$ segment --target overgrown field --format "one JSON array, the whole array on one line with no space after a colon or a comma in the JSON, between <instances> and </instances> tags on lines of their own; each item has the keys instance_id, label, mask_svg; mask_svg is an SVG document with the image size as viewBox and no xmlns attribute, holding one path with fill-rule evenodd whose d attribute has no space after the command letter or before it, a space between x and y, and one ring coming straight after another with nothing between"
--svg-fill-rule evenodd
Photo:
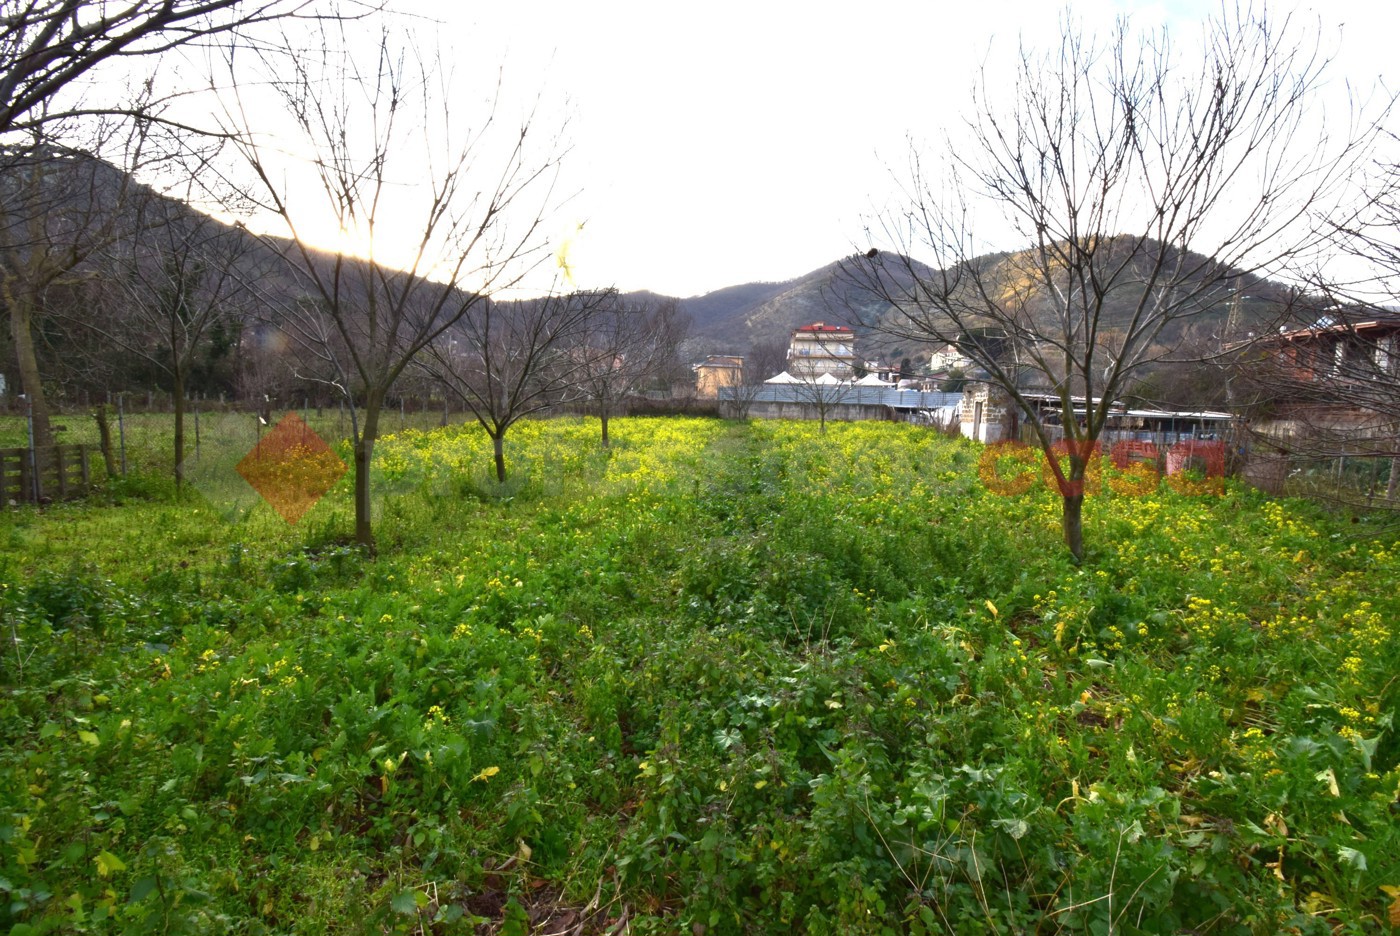
<instances>
[{"instance_id":1,"label":"overgrown field","mask_svg":"<svg viewBox=\"0 0 1400 936\"><path fill-rule=\"evenodd\" d=\"M119 463L123 449L130 472L171 472L174 465L174 416L172 412L149 412L127 413L119 419L115 411L109 411L108 419L115 459ZM196 415L194 408L205 404L191 403L191 410L185 414L186 450L190 470L197 469L201 446L207 455L231 455L235 461L255 445L270 428L261 426L257 412L206 410ZM92 412L80 411L57 415L53 419L56 441L66 445L88 445L93 450L95 472L100 458L100 430ZM327 441L350 438L352 427L350 416L342 408L310 408L294 411ZM392 432L410 428L420 430L436 428L445 420L441 411L402 412L392 407L381 416L381 432ZM0 448L19 448L28 446L28 420L20 414L0 414ZM448 419L457 425L471 416L453 412Z\"/></svg>"},{"instance_id":2,"label":"overgrown field","mask_svg":"<svg viewBox=\"0 0 1400 936\"><path fill-rule=\"evenodd\" d=\"M977 474L980 446L897 425L708 421L635 418L614 423L612 452L598 450L596 421L521 424L506 440L514 480L497 489L479 430L409 433L382 444L378 557L347 548L348 478L293 529L263 510L232 519L194 500L122 488L105 504L10 512L0 521L0 925L11 932L386 933L1081 933L1375 933L1400 923L1400 749L1392 722L1400 695L1400 544L1357 523L1228 484L1223 496L1097 496L1086 504L1087 563L1073 567L1060 543L1057 501L1042 489L1015 498L988 494Z\"/></svg>"}]
</instances>

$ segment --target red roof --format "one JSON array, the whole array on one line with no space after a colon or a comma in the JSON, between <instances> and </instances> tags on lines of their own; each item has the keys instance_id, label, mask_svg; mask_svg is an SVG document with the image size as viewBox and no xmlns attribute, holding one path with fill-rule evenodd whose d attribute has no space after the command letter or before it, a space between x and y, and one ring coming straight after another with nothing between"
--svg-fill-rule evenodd
<instances>
[{"instance_id":1,"label":"red roof","mask_svg":"<svg viewBox=\"0 0 1400 936\"><path fill-rule=\"evenodd\" d=\"M828 325L823 322L818 322L799 327L795 331L801 333L842 333L853 334L852 329L842 326Z\"/></svg>"}]
</instances>

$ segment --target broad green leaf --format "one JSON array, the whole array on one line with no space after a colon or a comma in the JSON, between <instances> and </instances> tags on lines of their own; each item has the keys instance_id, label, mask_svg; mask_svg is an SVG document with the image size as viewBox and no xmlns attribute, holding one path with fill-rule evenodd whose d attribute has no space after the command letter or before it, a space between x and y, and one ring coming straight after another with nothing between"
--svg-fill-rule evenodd
<instances>
[{"instance_id":1,"label":"broad green leaf","mask_svg":"<svg viewBox=\"0 0 1400 936\"><path fill-rule=\"evenodd\" d=\"M1344 846L1339 846L1338 851L1339 859L1345 864L1350 865L1358 871L1363 871L1367 870L1367 861L1366 857L1363 853L1356 849Z\"/></svg>"},{"instance_id":2,"label":"broad green leaf","mask_svg":"<svg viewBox=\"0 0 1400 936\"><path fill-rule=\"evenodd\" d=\"M513 896L506 905L499 936L528 936L530 926L528 914Z\"/></svg>"},{"instance_id":3,"label":"broad green leaf","mask_svg":"<svg viewBox=\"0 0 1400 936\"><path fill-rule=\"evenodd\" d=\"M1016 818L1009 819L997 819L992 821L992 825L1002 829L1015 840L1019 840L1025 836L1030 830L1030 825L1024 819Z\"/></svg>"},{"instance_id":4,"label":"broad green leaf","mask_svg":"<svg viewBox=\"0 0 1400 936\"><path fill-rule=\"evenodd\" d=\"M455 904L445 904L440 906L434 919L433 923L450 924L456 922L464 917L464 912L460 907Z\"/></svg>"},{"instance_id":5,"label":"broad green leaf","mask_svg":"<svg viewBox=\"0 0 1400 936\"><path fill-rule=\"evenodd\" d=\"M129 897L129 903L138 903L156 890L156 881L154 877L146 877L138 880L132 887Z\"/></svg>"},{"instance_id":6,"label":"broad green leaf","mask_svg":"<svg viewBox=\"0 0 1400 936\"><path fill-rule=\"evenodd\" d=\"M104 850L93 859L100 877L106 878L115 872L126 871L126 865L116 856Z\"/></svg>"},{"instance_id":7,"label":"broad green leaf","mask_svg":"<svg viewBox=\"0 0 1400 936\"><path fill-rule=\"evenodd\" d=\"M1380 734L1372 738L1356 738L1354 740L1362 756L1364 768L1367 772L1371 771L1374 757L1381 739Z\"/></svg>"}]
</instances>

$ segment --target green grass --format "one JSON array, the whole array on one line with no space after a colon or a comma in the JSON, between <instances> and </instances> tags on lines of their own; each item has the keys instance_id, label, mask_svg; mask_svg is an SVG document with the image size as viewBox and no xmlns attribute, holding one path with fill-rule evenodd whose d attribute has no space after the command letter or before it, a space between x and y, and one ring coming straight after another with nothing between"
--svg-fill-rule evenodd
<instances>
[{"instance_id":1,"label":"green grass","mask_svg":"<svg viewBox=\"0 0 1400 936\"><path fill-rule=\"evenodd\" d=\"M1086 564L1067 561L1051 496L993 497L978 482L979 446L898 425L757 423L635 418L614 423L614 449L598 450L596 421L526 422L506 439L512 480L496 486L481 431L408 432L380 445L377 558L342 545L351 524L346 480L293 528L264 508L234 512L134 480L99 503L7 512L0 521L0 922L15 932L555 932L582 918L598 933L625 918L632 932L977 933L1366 933L1388 930L1400 875L1397 811L1397 543L1370 540L1301 502L1269 500L1231 484L1222 497L1092 497L1085 508Z\"/></svg>"},{"instance_id":2,"label":"green grass","mask_svg":"<svg viewBox=\"0 0 1400 936\"><path fill-rule=\"evenodd\" d=\"M122 431L125 435L128 470L137 473L173 473L174 415L169 412L136 412L124 414L120 426L114 409L109 418L114 448L120 450ZM201 411L198 416L199 446L238 448L240 454L255 444L259 436L270 429L261 425L257 414L249 412L217 412ZM95 418L89 411L55 415L53 419L57 442L64 444L85 444L98 449L100 436ZM294 412L327 441L333 443L351 437L350 415L339 408L311 409ZM381 415L381 433L392 433L408 429L429 430L441 426L443 415L440 411L401 414L396 408ZM0 414L0 448L27 447L28 433L26 417L14 414ZM196 459L196 413L192 409L185 415L187 458ZM449 423L459 425L471 418L461 413L451 413ZM273 424L293 411L276 411L272 415Z\"/></svg>"}]
</instances>

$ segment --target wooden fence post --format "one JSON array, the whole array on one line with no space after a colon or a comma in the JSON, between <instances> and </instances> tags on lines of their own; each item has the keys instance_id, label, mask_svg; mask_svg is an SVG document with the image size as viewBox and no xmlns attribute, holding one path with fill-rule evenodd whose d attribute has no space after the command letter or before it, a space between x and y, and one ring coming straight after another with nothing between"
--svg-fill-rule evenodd
<instances>
[{"instance_id":1,"label":"wooden fence post","mask_svg":"<svg viewBox=\"0 0 1400 936\"><path fill-rule=\"evenodd\" d=\"M32 499L34 489L32 475L33 464L31 448L20 460L20 486L21 492L18 500L22 502Z\"/></svg>"},{"instance_id":2,"label":"wooden fence post","mask_svg":"<svg viewBox=\"0 0 1400 936\"><path fill-rule=\"evenodd\" d=\"M111 404L100 405L94 409L94 416L98 429L100 450L104 459L108 479L117 477L118 472L115 452L113 448L111 430L109 419Z\"/></svg>"},{"instance_id":3,"label":"wooden fence post","mask_svg":"<svg viewBox=\"0 0 1400 936\"><path fill-rule=\"evenodd\" d=\"M124 394L119 393L117 405L119 445L120 447L120 469L123 476L127 474L126 436L124 418Z\"/></svg>"}]
</instances>

